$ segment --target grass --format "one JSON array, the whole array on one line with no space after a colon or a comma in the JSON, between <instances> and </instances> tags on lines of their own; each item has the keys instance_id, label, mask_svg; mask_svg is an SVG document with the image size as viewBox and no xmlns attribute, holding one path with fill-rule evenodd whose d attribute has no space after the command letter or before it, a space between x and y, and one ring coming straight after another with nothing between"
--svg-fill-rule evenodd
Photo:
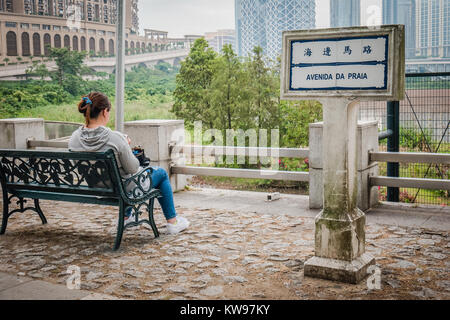
<instances>
[{"instance_id":1,"label":"grass","mask_svg":"<svg viewBox=\"0 0 450 320\"><path fill-rule=\"evenodd\" d=\"M196 176L191 181L191 185L201 186L208 185L216 188L251 191L268 192L277 192L293 194L299 194L308 195L308 183L304 182L283 181L264 179L235 178L215 176Z\"/></svg>"},{"instance_id":2,"label":"grass","mask_svg":"<svg viewBox=\"0 0 450 320\"><path fill-rule=\"evenodd\" d=\"M126 101L124 107L124 120L129 121L151 119L174 119L176 118L174 114L170 112L172 101L171 96L156 96L151 100ZM24 110L17 116L21 118L42 118L49 121L58 121L84 123L84 118L82 114L78 112L77 107L78 100L69 104L53 105L38 107L31 109ZM114 128L115 118L115 102L113 98L111 101L112 107L110 121L108 125L110 128Z\"/></svg>"},{"instance_id":3,"label":"grass","mask_svg":"<svg viewBox=\"0 0 450 320\"><path fill-rule=\"evenodd\" d=\"M443 190L432 190L412 188L400 188L400 202L412 203L411 202L422 204L429 204L446 206L450 206L450 197L447 191ZM433 179L442 179L434 164L428 170L429 164L417 164L409 163L407 164L400 164L400 177L428 178ZM450 179L450 168L445 165L440 165L439 167L444 179ZM387 176L387 162L379 162L379 176ZM380 200L386 200L386 188L382 187L380 189Z\"/></svg>"}]
</instances>

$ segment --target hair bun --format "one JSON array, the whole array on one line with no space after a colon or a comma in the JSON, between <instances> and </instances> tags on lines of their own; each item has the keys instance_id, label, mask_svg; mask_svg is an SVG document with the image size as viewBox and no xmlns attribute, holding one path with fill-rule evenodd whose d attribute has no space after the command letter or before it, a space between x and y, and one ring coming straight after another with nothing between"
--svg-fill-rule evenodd
<instances>
[{"instance_id":1,"label":"hair bun","mask_svg":"<svg viewBox=\"0 0 450 320\"><path fill-rule=\"evenodd\" d=\"M79 112L83 114L85 118L87 126L91 119L96 119L101 111L105 109L109 111L111 107L111 105L107 96L100 92L92 92L87 95L81 98L81 100L78 105Z\"/></svg>"},{"instance_id":2,"label":"hair bun","mask_svg":"<svg viewBox=\"0 0 450 320\"><path fill-rule=\"evenodd\" d=\"M92 101L87 97L83 97L78 106L79 112L83 114L85 114L87 110L89 105L92 105Z\"/></svg>"}]
</instances>

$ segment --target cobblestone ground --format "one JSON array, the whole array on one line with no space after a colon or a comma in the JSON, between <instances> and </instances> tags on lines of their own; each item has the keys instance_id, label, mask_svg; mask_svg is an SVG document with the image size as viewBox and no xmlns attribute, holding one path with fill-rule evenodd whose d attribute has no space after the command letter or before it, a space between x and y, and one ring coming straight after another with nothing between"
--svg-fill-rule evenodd
<instances>
[{"instance_id":1,"label":"cobblestone ground","mask_svg":"<svg viewBox=\"0 0 450 320\"><path fill-rule=\"evenodd\" d=\"M116 232L117 208L42 201L42 207L49 223L43 227L37 215L30 211L13 215L9 221L6 234L0 237L0 271L27 276L55 283L66 283L68 267L74 265L81 267L81 288L126 299L409 299L450 299L450 245L448 233L415 228L407 228L377 225L367 225L367 251L375 256L381 272L381 289L369 290L366 281L353 285L303 277L303 262L313 256L314 220L279 214L274 216L242 213L229 210L210 210L198 211L181 207L176 210L191 221L191 228L176 236L166 234L165 223L161 211L156 209L155 216L161 236L155 240L151 228L145 225L125 231L120 251L115 252L111 250Z\"/></svg>"}]
</instances>

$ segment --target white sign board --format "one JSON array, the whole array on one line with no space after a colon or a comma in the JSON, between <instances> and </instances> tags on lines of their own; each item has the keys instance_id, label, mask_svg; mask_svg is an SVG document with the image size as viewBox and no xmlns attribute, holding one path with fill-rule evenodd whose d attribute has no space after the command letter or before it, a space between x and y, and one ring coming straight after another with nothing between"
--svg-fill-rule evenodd
<instances>
[{"instance_id":1,"label":"white sign board","mask_svg":"<svg viewBox=\"0 0 450 320\"><path fill-rule=\"evenodd\" d=\"M322 97L365 97L369 99L398 100L403 99L404 83L404 26L383 26L379 27L365 27L295 31L283 32L283 45L281 99L294 99Z\"/></svg>"}]
</instances>

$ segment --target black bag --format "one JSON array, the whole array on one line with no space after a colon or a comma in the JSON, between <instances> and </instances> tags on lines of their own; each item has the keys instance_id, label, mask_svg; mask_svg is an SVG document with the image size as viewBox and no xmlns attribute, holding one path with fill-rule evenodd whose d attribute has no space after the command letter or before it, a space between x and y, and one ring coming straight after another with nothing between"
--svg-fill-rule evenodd
<instances>
[{"instance_id":1,"label":"black bag","mask_svg":"<svg viewBox=\"0 0 450 320\"><path fill-rule=\"evenodd\" d=\"M146 157L145 154L144 149L139 146L132 148L133 153L139 161L141 167L146 167L150 165L150 158Z\"/></svg>"}]
</instances>

